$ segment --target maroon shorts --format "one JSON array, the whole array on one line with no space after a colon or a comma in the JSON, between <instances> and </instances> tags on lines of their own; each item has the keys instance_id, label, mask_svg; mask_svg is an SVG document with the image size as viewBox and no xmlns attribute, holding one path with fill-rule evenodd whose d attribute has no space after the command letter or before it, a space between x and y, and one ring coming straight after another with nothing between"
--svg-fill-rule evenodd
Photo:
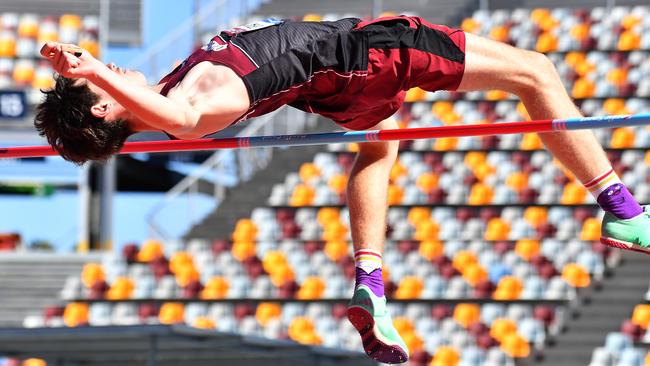
<instances>
[{"instance_id":1,"label":"maroon shorts","mask_svg":"<svg viewBox=\"0 0 650 366\"><path fill-rule=\"evenodd\" d=\"M337 123L343 127L354 130L362 130L370 128L392 115L401 107L407 90L417 86L428 91L447 90L452 91L457 89L462 79L465 62L465 35L463 31L429 23L420 17L397 16L362 22L355 27L355 32L362 32L367 35L368 49L368 70L361 92L354 95L354 110L362 112L344 119L334 118Z\"/></svg>"}]
</instances>

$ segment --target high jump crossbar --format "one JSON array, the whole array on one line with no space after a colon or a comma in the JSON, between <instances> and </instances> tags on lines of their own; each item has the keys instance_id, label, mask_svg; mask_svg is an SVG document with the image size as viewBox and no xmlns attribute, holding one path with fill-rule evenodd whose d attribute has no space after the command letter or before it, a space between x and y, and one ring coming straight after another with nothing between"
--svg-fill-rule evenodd
<instances>
[{"instance_id":1,"label":"high jump crossbar","mask_svg":"<svg viewBox=\"0 0 650 366\"><path fill-rule=\"evenodd\" d=\"M187 140L174 140L127 142L118 154L141 153L152 153L232 149L240 149L260 147L271 147L321 145L337 143L352 143L405 140L495 135L562 131L639 126L650 125L650 113L643 114L616 116L586 117L563 119L529 121L521 122L502 122L490 124L479 124L379 130L286 135L242 137ZM49 146L0 147L0 158L21 158L55 156L59 154Z\"/></svg>"}]
</instances>

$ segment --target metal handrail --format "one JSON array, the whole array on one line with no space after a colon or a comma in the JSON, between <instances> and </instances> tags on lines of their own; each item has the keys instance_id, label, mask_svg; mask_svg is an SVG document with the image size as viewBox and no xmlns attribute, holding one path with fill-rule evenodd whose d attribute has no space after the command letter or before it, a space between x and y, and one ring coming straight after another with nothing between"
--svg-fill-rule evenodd
<instances>
[{"instance_id":1,"label":"metal handrail","mask_svg":"<svg viewBox=\"0 0 650 366\"><path fill-rule=\"evenodd\" d=\"M203 163L166 193L162 200L152 208L146 218L150 236L155 239L168 240L179 239L164 230L156 220L165 208L185 198L189 209L188 223L190 227L198 222L203 217L192 217L194 204L199 192L199 184L211 184L212 197L218 205L226 196L228 186L222 183L203 179L207 174L218 174L224 170L226 159L230 158L233 150L218 150ZM284 107L270 114L251 120L250 125L239 132L237 136L254 136L272 134L287 134L300 133L313 124L315 120L314 116L289 107ZM259 171L267 167L273 156L273 147L241 150L236 150L237 183L240 184L249 180Z\"/></svg>"}]
</instances>

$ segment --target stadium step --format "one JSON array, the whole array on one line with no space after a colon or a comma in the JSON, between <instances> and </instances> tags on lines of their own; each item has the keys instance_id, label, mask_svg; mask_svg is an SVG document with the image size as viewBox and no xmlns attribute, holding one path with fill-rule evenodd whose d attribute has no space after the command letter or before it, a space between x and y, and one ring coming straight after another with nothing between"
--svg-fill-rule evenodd
<instances>
[{"instance_id":1,"label":"stadium step","mask_svg":"<svg viewBox=\"0 0 650 366\"><path fill-rule=\"evenodd\" d=\"M41 314L47 305L60 303L59 294L67 277L73 275L79 276L84 264L90 262L96 262L100 260L100 254L71 254L37 253L10 253L0 255L0 308L0 327L7 326L21 326L26 315Z\"/></svg>"},{"instance_id":2,"label":"stadium step","mask_svg":"<svg viewBox=\"0 0 650 366\"><path fill-rule=\"evenodd\" d=\"M225 199L213 213L205 217L203 221L192 228L185 237L190 238L199 238L203 239L228 238L232 229L240 218L249 216L253 208L264 205L271 192L273 185L284 181L287 171L296 171L302 163L312 161L316 153L324 150L323 146L307 146L291 149L275 149L273 158L268 167L261 171L249 181L239 185L234 189L229 191ZM332 123L319 116L315 129L306 132L313 133L331 131Z\"/></svg>"},{"instance_id":3,"label":"stadium step","mask_svg":"<svg viewBox=\"0 0 650 366\"><path fill-rule=\"evenodd\" d=\"M567 320L565 332L554 338L554 347L550 347L545 350L542 365L564 366L581 365L588 365L594 349L604 344L607 333L619 331L622 320L630 317L634 306L643 300L642 296L648 290L648 280L650 273L650 257L630 252L622 252L623 263L613 271L613 275L604 279L600 290L590 292L580 308L578 315Z\"/></svg>"}]
</instances>

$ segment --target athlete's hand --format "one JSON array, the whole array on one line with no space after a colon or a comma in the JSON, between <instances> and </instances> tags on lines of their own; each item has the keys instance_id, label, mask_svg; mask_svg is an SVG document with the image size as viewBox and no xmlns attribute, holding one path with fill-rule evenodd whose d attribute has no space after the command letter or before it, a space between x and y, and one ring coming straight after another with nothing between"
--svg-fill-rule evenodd
<instances>
[{"instance_id":1,"label":"athlete's hand","mask_svg":"<svg viewBox=\"0 0 650 366\"><path fill-rule=\"evenodd\" d=\"M64 44L56 42L48 42L39 50L42 56L49 59L55 71L66 78L88 78L94 76L97 72L99 67L106 67L96 59L87 51L75 45L69 44Z\"/></svg>"}]
</instances>

